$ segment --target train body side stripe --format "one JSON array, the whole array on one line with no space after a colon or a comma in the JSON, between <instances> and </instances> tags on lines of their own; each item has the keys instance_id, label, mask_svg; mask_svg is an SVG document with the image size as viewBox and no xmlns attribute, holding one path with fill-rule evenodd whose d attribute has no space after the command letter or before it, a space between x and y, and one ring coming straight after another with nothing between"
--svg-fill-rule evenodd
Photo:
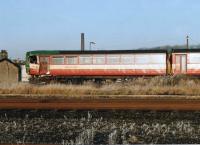
<instances>
[{"instance_id":1,"label":"train body side stripe","mask_svg":"<svg viewBox=\"0 0 200 145\"><path fill-rule=\"evenodd\" d=\"M106 70L113 69L122 69L120 70L126 69L124 70L129 69L154 69L152 70L166 69L166 64L145 64L143 65L50 65L50 70L58 69L62 70L73 69L81 69L79 70L84 69L108 69Z\"/></svg>"}]
</instances>

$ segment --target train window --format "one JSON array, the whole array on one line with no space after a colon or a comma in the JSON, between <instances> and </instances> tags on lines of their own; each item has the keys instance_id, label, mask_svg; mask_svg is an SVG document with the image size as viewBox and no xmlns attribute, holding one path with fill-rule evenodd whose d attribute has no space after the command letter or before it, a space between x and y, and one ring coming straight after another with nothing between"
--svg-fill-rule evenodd
<instances>
[{"instance_id":1,"label":"train window","mask_svg":"<svg viewBox=\"0 0 200 145\"><path fill-rule=\"evenodd\" d=\"M40 59L40 63L44 63L42 62L46 63L49 63L49 57L41 56Z\"/></svg>"},{"instance_id":2,"label":"train window","mask_svg":"<svg viewBox=\"0 0 200 145\"><path fill-rule=\"evenodd\" d=\"M30 63L37 64L37 56L30 56Z\"/></svg>"},{"instance_id":3,"label":"train window","mask_svg":"<svg viewBox=\"0 0 200 145\"><path fill-rule=\"evenodd\" d=\"M160 54L153 54L149 55L150 59L149 57L150 60L150 63L156 64L160 63L158 64L163 64L164 63L165 65L166 61L166 55Z\"/></svg>"},{"instance_id":4,"label":"train window","mask_svg":"<svg viewBox=\"0 0 200 145\"><path fill-rule=\"evenodd\" d=\"M200 54L198 53L194 54L196 53L190 53L188 59L189 63L200 63Z\"/></svg>"},{"instance_id":5,"label":"train window","mask_svg":"<svg viewBox=\"0 0 200 145\"><path fill-rule=\"evenodd\" d=\"M107 64L119 64L120 62L120 55L108 55L107 58Z\"/></svg>"},{"instance_id":6,"label":"train window","mask_svg":"<svg viewBox=\"0 0 200 145\"><path fill-rule=\"evenodd\" d=\"M67 56L66 59L66 64L72 65L73 64L78 64L78 57L76 56Z\"/></svg>"},{"instance_id":7,"label":"train window","mask_svg":"<svg viewBox=\"0 0 200 145\"><path fill-rule=\"evenodd\" d=\"M97 55L93 56L93 64L105 64L105 56L103 55Z\"/></svg>"},{"instance_id":8,"label":"train window","mask_svg":"<svg viewBox=\"0 0 200 145\"><path fill-rule=\"evenodd\" d=\"M62 56L56 56L52 57L52 64L55 65L59 65L64 64L64 57Z\"/></svg>"},{"instance_id":9,"label":"train window","mask_svg":"<svg viewBox=\"0 0 200 145\"><path fill-rule=\"evenodd\" d=\"M135 55L135 63L138 64L149 64L150 63L150 59L149 55L143 54L139 55Z\"/></svg>"},{"instance_id":10,"label":"train window","mask_svg":"<svg viewBox=\"0 0 200 145\"><path fill-rule=\"evenodd\" d=\"M132 55L122 55L121 58L121 64L133 64L134 62L134 56Z\"/></svg>"},{"instance_id":11,"label":"train window","mask_svg":"<svg viewBox=\"0 0 200 145\"><path fill-rule=\"evenodd\" d=\"M92 56L90 55L81 55L80 58L79 62L80 60L80 64L92 64Z\"/></svg>"}]
</instances>

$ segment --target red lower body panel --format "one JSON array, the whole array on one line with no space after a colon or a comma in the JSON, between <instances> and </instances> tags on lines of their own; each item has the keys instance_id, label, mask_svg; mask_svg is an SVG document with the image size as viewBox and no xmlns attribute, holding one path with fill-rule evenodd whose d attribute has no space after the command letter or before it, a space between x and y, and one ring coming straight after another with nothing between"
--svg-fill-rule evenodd
<instances>
[{"instance_id":1,"label":"red lower body panel","mask_svg":"<svg viewBox=\"0 0 200 145\"><path fill-rule=\"evenodd\" d=\"M187 69L187 74L190 75L200 75L200 70L189 69L188 71Z\"/></svg>"},{"instance_id":2,"label":"red lower body panel","mask_svg":"<svg viewBox=\"0 0 200 145\"><path fill-rule=\"evenodd\" d=\"M129 76L146 75L166 75L166 70L106 70L108 69L104 70L84 69L80 70L76 69L72 70L73 69L67 70L63 70L57 69L59 70L54 69L49 71L48 75L57 76L90 76ZM31 75L45 75L45 73L39 73L38 70L35 70L31 69L30 72ZM47 75L47 72L46 73Z\"/></svg>"},{"instance_id":3,"label":"red lower body panel","mask_svg":"<svg viewBox=\"0 0 200 145\"><path fill-rule=\"evenodd\" d=\"M39 75L39 70L35 69L30 69L30 75Z\"/></svg>"},{"instance_id":4,"label":"red lower body panel","mask_svg":"<svg viewBox=\"0 0 200 145\"><path fill-rule=\"evenodd\" d=\"M90 70L86 69L88 70L58 70L55 69L50 71L50 74L54 76L58 75L59 76L85 76L83 75L90 76L123 76L140 75L164 75L166 74L166 70L93 70L95 69Z\"/></svg>"}]
</instances>

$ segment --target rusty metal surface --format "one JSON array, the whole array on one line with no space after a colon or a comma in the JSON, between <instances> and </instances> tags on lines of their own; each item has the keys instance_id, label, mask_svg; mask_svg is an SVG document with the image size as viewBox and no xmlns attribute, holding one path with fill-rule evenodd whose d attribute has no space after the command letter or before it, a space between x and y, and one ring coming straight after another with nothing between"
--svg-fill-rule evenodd
<instances>
[{"instance_id":1,"label":"rusty metal surface","mask_svg":"<svg viewBox=\"0 0 200 145\"><path fill-rule=\"evenodd\" d=\"M60 144L36 144L24 143L11 144L7 143L9 144L0 144L1 145L62 145Z\"/></svg>"},{"instance_id":2,"label":"rusty metal surface","mask_svg":"<svg viewBox=\"0 0 200 145\"><path fill-rule=\"evenodd\" d=\"M25 98L17 99L9 99L3 98L5 99L0 99L0 109L124 109L145 110L200 110L200 99L180 99L166 98L168 99L160 98L137 98L127 99L123 98L115 99L31 99Z\"/></svg>"}]
</instances>

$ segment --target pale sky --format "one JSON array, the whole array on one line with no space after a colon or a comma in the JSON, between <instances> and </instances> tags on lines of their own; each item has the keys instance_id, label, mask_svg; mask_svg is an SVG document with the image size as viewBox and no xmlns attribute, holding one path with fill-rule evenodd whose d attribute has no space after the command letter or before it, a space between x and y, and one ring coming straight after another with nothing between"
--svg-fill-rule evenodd
<instances>
[{"instance_id":1,"label":"pale sky","mask_svg":"<svg viewBox=\"0 0 200 145\"><path fill-rule=\"evenodd\" d=\"M89 42L92 41L97 42L93 49L132 49L144 47L151 47L165 45L169 45L184 44L186 35L191 37L190 44L200 44L200 0L0 0L0 49L6 49L9 53L9 57L14 58L24 58L26 52L32 50L80 50L80 33L84 31L86 40L86 49L89 49Z\"/></svg>"}]
</instances>

